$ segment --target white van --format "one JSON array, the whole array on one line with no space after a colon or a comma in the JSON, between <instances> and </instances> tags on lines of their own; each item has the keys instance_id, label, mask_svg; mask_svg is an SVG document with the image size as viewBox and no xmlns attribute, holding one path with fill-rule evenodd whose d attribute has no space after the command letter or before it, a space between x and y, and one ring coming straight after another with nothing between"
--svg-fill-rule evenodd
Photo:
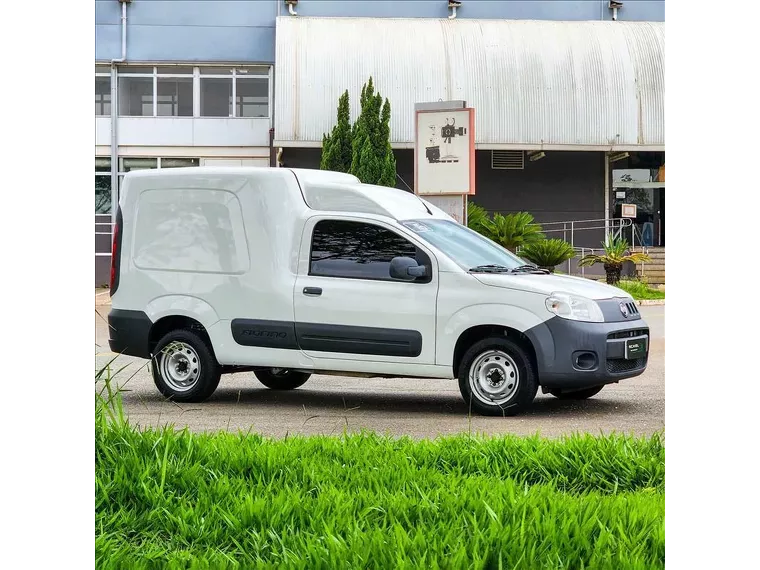
<instances>
[{"instance_id":1,"label":"white van","mask_svg":"<svg viewBox=\"0 0 760 570\"><path fill-rule=\"evenodd\" d=\"M426 378L455 377L470 410L489 415L512 415L530 405L539 388L561 398L587 398L599 392L604 385L642 374L647 366L649 330L631 297L619 289L581 278L548 274L458 223L437 208L407 191L362 184L352 175L322 171L279 168L205 167L131 172L125 176L115 227L111 277L110 348L115 352L152 360L153 379L161 393L175 401L196 402L210 397L224 372L251 371L270 389L294 389L305 383L312 374L407 378L421 384Z\"/></svg>"}]
</instances>

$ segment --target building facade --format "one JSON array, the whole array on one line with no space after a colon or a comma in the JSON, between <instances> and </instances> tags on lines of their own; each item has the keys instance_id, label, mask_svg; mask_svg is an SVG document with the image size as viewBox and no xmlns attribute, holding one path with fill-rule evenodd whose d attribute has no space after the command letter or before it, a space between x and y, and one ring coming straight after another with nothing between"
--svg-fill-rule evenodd
<instances>
[{"instance_id":1,"label":"building facade","mask_svg":"<svg viewBox=\"0 0 760 570\"><path fill-rule=\"evenodd\" d=\"M413 187L413 104L441 100L464 100L476 109L476 202L494 212L531 211L556 236L569 238L564 222L615 219L623 203L637 203L636 235L652 245L664 245L664 0L630 0L612 5L608 0L567 1L541 0L462 0L455 9L449 1L197 0L96 0L96 286L107 282L110 262L111 218L121 176L130 170L216 164L318 167L322 136L334 123L339 94L349 89L354 117L362 84L372 75L379 92L392 102L391 138L398 165L398 188ZM572 236L575 245L597 247L604 234L598 227Z\"/></svg>"}]
</instances>

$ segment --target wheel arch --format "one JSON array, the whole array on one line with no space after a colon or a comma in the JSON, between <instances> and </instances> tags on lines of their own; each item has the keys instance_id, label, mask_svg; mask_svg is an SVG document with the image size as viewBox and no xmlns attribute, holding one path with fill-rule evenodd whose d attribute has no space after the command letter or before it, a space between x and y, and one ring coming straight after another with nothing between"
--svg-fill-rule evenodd
<instances>
[{"instance_id":1,"label":"wheel arch","mask_svg":"<svg viewBox=\"0 0 760 570\"><path fill-rule=\"evenodd\" d=\"M529 357L535 373L538 372L537 354L532 342L525 334L514 328L499 324L485 324L473 326L463 331L457 339L453 353L452 370L455 378L459 377L460 368L464 356L467 350L475 343L487 338L496 337L505 337L512 341L525 350Z\"/></svg>"}]
</instances>

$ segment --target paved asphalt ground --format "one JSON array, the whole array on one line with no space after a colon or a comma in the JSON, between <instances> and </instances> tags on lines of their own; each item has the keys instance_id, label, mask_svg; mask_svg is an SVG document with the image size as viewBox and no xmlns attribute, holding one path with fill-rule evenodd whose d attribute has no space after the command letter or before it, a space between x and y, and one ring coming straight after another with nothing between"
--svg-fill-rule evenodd
<instances>
[{"instance_id":1,"label":"paved asphalt ground","mask_svg":"<svg viewBox=\"0 0 760 570\"><path fill-rule=\"evenodd\" d=\"M120 356L114 364L117 368L129 365L116 379L120 385L131 377L124 387L124 405L131 422L143 427L171 424L197 431L250 431L276 437L300 434L339 434L344 431L372 430L377 432L421 438L464 432L493 434L510 433L525 435L539 433L550 438L574 432L606 433L613 432L647 435L664 429L664 306L642 306L641 312L651 329L650 361L646 374L607 387L590 400L578 402L561 401L549 395L538 394L531 410L514 418L497 418L474 415L468 418L468 409L460 395L456 381L443 379L367 379L321 376L314 376L301 388L288 392L271 391L260 384L251 372L224 376L215 394L203 404L178 404L167 401L157 392L145 361ZM115 355L108 350L108 332L105 320L110 306L96 306L96 367L102 366Z\"/></svg>"}]
</instances>

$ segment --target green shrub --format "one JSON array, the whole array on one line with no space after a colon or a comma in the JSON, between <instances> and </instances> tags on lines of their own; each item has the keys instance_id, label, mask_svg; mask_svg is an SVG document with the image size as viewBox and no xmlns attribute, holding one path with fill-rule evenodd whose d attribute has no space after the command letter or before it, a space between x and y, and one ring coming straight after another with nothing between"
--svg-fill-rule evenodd
<instances>
[{"instance_id":1,"label":"green shrub","mask_svg":"<svg viewBox=\"0 0 760 570\"><path fill-rule=\"evenodd\" d=\"M524 212L517 212L505 216L500 214L495 215L488 225L489 237L494 241L514 253L518 247L523 247L541 240L545 239L541 226L534 221L534 217L530 213Z\"/></svg>"},{"instance_id":2,"label":"green shrub","mask_svg":"<svg viewBox=\"0 0 760 570\"><path fill-rule=\"evenodd\" d=\"M488 213L484 208L468 200L467 205L467 226L471 229L486 237L490 237L488 227L490 220Z\"/></svg>"},{"instance_id":3,"label":"green shrub","mask_svg":"<svg viewBox=\"0 0 760 570\"><path fill-rule=\"evenodd\" d=\"M615 286L625 291L635 299L642 300L648 300L665 299L665 292L660 290L649 287L646 283L638 280L630 279L621 279Z\"/></svg>"},{"instance_id":4,"label":"green shrub","mask_svg":"<svg viewBox=\"0 0 760 570\"><path fill-rule=\"evenodd\" d=\"M520 250L519 255L541 267L553 272L555 267L567 261L575 256L575 251L569 243L561 239L545 239L526 245Z\"/></svg>"}]
</instances>

